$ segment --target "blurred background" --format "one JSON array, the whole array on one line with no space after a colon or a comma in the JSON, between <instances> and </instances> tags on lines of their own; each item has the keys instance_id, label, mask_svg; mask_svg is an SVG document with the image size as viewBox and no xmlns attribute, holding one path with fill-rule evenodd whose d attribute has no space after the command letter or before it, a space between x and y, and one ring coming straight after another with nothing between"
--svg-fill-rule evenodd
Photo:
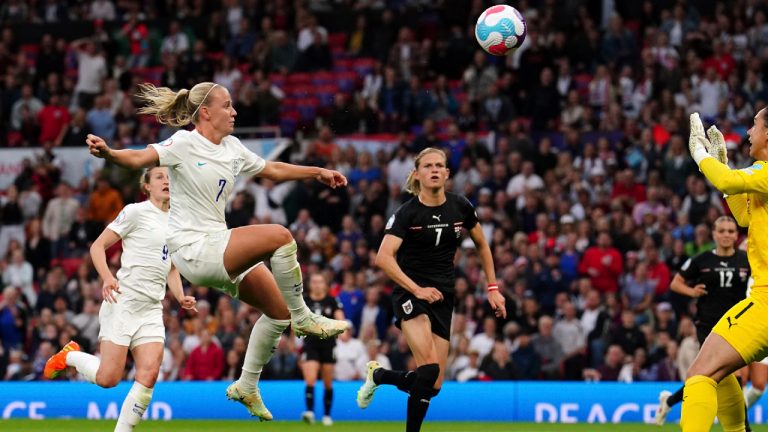
<instances>
[{"instance_id":1,"label":"blurred background","mask_svg":"<svg viewBox=\"0 0 768 432\"><path fill-rule=\"evenodd\" d=\"M90 352L98 351L100 284L87 252L90 243L126 204L140 200L137 173L91 162L84 144L85 134L96 133L118 149L162 141L175 131L137 113L136 84L147 82L178 89L211 80L229 89L238 113L236 135L283 161L336 168L349 177L349 188L332 190L314 182L276 184L244 178L228 205L228 226L275 222L289 226L299 245L304 275L322 274L354 328L338 340L335 378L340 381L363 379L366 361L373 358L396 369L415 368L404 339L392 324L391 283L372 263L387 219L408 196L401 190L416 153L429 145L449 152L450 189L473 202L493 251L500 288L508 300L507 319L494 318L485 301L485 279L469 238L457 254L457 295L447 379L461 381L549 380L680 381L697 350L691 300L669 292L669 281L688 257L713 248L710 225L729 209L697 170L686 149L688 113L697 111L725 133L731 166L742 167L751 162L742 141L755 113L765 105L768 51L768 4L761 0L708 1L519 0L513 4L527 19L528 35L523 47L505 58L482 53L474 38L474 21L491 2L475 0L170 0L5 0L0 6L0 264L3 288L0 304L0 380L40 380L45 360L72 338ZM199 314L187 314L168 296L164 318L168 336L160 380L237 379L256 311L211 289L187 284L186 291L198 299ZM264 375L264 380L299 380L302 341L286 333ZM214 347L215 361L196 365L201 345ZM587 270L608 255L614 259L594 275ZM119 267L119 244L109 252L113 271ZM124 377L133 377L130 360ZM73 370L63 379L78 380Z\"/></svg>"}]
</instances>

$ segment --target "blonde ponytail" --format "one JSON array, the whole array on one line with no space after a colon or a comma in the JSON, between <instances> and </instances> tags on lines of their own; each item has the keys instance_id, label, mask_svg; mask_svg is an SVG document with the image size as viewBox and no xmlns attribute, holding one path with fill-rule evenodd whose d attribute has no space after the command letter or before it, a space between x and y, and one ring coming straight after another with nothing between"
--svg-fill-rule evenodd
<instances>
[{"instance_id":1,"label":"blonde ponytail","mask_svg":"<svg viewBox=\"0 0 768 432\"><path fill-rule=\"evenodd\" d=\"M182 127L197 121L197 114L200 106L204 106L209 94L217 84L209 82L196 84L191 90L183 89L176 92L166 87L157 87L148 83L138 85L140 89L139 97L149 103L138 110L139 114L154 115L159 123L177 127Z\"/></svg>"},{"instance_id":2,"label":"blonde ponytail","mask_svg":"<svg viewBox=\"0 0 768 432\"><path fill-rule=\"evenodd\" d=\"M405 191L414 195L418 195L420 191L420 184L419 180L415 177L416 169L413 169L408 175L404 189Z\"/></svg>"},{"instance_id":3,"label":"blonde ponytail","mask_svg":"<svg viewBox=\"0 0 768 432\"><path fill-rule=\"evenodd\" d=\"M421 160L426 154L435 153L441 155L446 163L447 161L447 157L444 151L433 147L427 147L417 155L414 161L414 169L409 174L405 183L404 190L414 195L418 195L421 189L419 180L416 176Z\"/></svg>"}]
</instances>

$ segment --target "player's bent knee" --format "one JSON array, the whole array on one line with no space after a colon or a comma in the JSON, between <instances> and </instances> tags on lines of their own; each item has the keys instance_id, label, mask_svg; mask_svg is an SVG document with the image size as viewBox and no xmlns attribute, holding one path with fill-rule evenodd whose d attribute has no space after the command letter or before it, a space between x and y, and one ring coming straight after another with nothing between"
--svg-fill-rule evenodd
<instances>
[{"instance_id":1,"label":"player's bent knee","mask_svg":"<svg viewBox=\"0 0 768 432\"><path fill-rule=\"evenodd\" d=\"M116 386L120 381L121 376L116 373L105 373L97 372L96 379L96 384L103 388L111 388Z\"/></svg>"},{"instance_id":2,"label":"player's bent knee","mask_svg":"<svg viewBox=\"0 0 768 432\"><path fill-rule=\"evenodd\" d=\"M279 248L278 250L282 249L287 246L289 250L292 249L292 253L295 253L297 248L295 242L291 233L288 229L280 225L274 225L273 234L272 232L270 236Z\"/></svg>"},{"instance_id":3,"label":"player's bent knee","mask_svg":"<svg viewBox=\"0 0 768 432\"><path fill-rule=\"evenodd\" d=\"M157 368L148 368L137 371L135 378L135 380L144 386L150 388L154 387L158 377L159 373L159 364Z\"/></svg>"},{"instance_id":4,"label":"player's bent knee","mask_svg":"<svg viewBox=\"0 0 768 432\"><path fill-rule=\"evenodd\" d=\"M432 388L431 396L429 397L433 398L437 396L440 392L441 388Z\"/></svg>"}]
</instances>

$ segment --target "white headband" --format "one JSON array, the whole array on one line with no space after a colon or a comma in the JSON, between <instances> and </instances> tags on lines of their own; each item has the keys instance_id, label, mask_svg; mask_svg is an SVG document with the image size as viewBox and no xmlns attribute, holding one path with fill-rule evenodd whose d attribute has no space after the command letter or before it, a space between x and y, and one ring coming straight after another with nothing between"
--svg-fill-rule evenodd
<instances>
[{"instance_id":1,"label":"white headband","mask_svg":"<svg viewBox=\"0 0 768 432\"><path fill-rule=\"evenodd\" d=\"M210 93L214 88L218 86L218 84L214 83L205 95L203 99L195 110L192 114L191 118L193 119L200 108L204 103Z\"/></svg>"}]
</instances>

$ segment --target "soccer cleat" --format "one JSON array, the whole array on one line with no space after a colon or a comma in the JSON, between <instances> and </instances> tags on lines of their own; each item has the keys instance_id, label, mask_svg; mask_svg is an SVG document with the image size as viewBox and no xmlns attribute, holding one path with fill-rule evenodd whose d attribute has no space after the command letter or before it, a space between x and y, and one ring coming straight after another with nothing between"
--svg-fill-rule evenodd
<instances>
[{"instance_id":1,"label":"soccer cleat","mask_svg":"<svg viewBox=\"0 0 768 432\"><path fill-rule=\"evenodd\" d=\"M323 416L322 420L322 424L325 426L332 426L333 424L333 422L330 416Z\"/></svg>"},{"instance_id":2,"label":"soccer cleat","mask_svg":"<svg viewBox=\"0 0 768 432\"><path fill-rule=\"evenodd\" d=\"M664 390L659 395L659 405L656 411L654 422L658 427L664 425L666 417L671 409L667 403L667 399L673 394L671 392Z\"/></svg>"},{"instance_id":3,"label":"soccer cleat","mask_svg":"<svg viewBox=\"0 0 768 432\"><path fill-rule=\"evenodd\" d=\"M260 395L258 387L255 392L251 394L245 394L240 390L236 381L227 387L226 392L227 399L236 401L244 405L252 416L259 417L260 421L271 421L273 417L270 411L266 408Z\"/></svg>"},{"instance_id":4,"label":"soccer cleat","mask_svg":"<svg viewBox=\"0 0 768 432\"><path fill-rule=\"evenodd\" d=\"M296 336L314 336L322 339L326 339L337 336L344 332L348 327L348 323L345 321L330 319L321 315L309 312L302 318L296 321L292 320L292 325Z\"/></svg>"},{"instance_id":5,"label":"soccer cleat","mask_svg":"<svg viewBox=\"0 0 768 432\"><path fill-rule=\"evenodd\" d=\"M43 374L46 379L55 379L68 367L66 363L66 357L69 352L76 351L80 351L80 345L74 341L69 341L62 349L47 360L45 365Z\"/></svg>"},{"instance_id":6,"label":"soccer cleat","mask_svg":"<svg viewBox=\"0 0 768 432\"><path fill-rule=\"evenodd\" d=\"M304 411L302 414L302 421L303 421L308 424L314 424L315 420L315 416L313 412L311 411Z\"/></svg>"},{"instance_id":7,"label":"soccer cleat","mask_svg":"<svg viewBox=\"0 0 768 432\"><path fill-rule=\"evenodd\" d=\"M357 393L357 404L359 408L363 409L367 408L370 404L374 395L374 393L378 386L373 379L374 370L381 368L381 366L376 360L370 361L366 364L367 369L366 380Z\"/></svg>"}]
</instances>

